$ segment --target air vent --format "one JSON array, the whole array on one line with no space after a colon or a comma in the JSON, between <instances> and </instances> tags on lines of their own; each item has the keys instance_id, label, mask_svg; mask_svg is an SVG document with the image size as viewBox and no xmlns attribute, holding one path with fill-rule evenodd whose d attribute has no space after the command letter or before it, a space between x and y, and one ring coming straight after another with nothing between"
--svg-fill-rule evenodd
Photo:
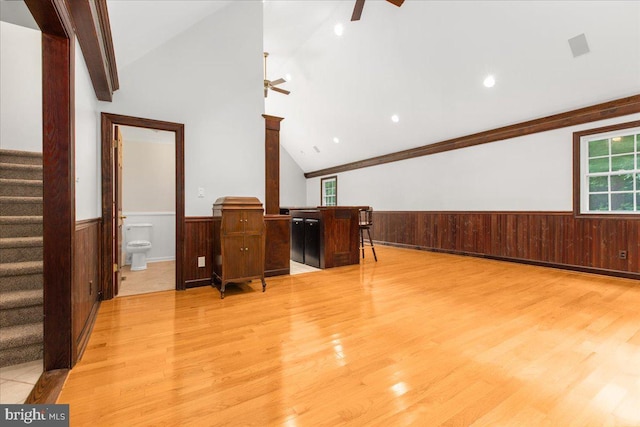
<instances>
[{"instance_id":1,"label":"air vent","mask_svg":"<svg viewBox=\"0 0 640 427\"><path fill-rule=\"evenodd\" d=\"M581 34L568 40L572 53L574 58L585 54L590 52L590 50L586 38L585 34Z\"/></svg>"}]
</instances>

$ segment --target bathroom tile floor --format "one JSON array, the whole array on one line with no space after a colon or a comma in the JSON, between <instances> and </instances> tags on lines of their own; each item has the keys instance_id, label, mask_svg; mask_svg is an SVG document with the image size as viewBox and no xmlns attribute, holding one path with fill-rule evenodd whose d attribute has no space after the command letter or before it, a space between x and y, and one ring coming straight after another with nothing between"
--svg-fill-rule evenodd
<instances>
[{"instance_id":1,"label":"bathroom tile floor","mask_svg":"<svg viewBox=\"0 0 640 427\"><path fill-rule=\"evenodd\" d=\"M293 261L290 261L290 275L302 274L305 273L321 271L320 269L304 264Z\"/></svg>"},{"instance_id":2,"label":"bathroom tile floor","mask_svg":"<svg viewBox=\"0 0 640 427\"><path fill-rule=\"evenodd\" d=\"M130 266L125 266L122 271L122 279L120 288L118 294L119 297L146 293L163 291L175 289L175 261L164 261L158 262L147 263L147 270L135 271L131 271Z\"/></svg>"},{"instance_id":3,"label":"bathroom tile floor","mask_svg":"<svg viewBox=\"0 0 640 427\"><path fill-rule=\"evenodd\" d=\"M24 363L17 365L9 366L0 368L0 404L23 404L36 383L43 371L43 359Z\"/></svg>"}]
</instances>

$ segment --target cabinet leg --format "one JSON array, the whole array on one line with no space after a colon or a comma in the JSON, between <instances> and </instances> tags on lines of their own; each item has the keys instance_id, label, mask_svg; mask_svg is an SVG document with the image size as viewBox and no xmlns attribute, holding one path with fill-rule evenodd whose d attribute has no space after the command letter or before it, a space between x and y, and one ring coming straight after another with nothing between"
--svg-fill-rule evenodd
<instances>
[{"instance_id":1,"label":"cabinet leg","mask_svg":"<svg viewBox=\"0 0 640 427\"><path fill-rule=\"evenodd\" d=\"M264 278L261 278L262 284L262 291L265 292L266 288L266 283Z\"/></svg>"},{"instance_id":2,"label":"cabinet leg","mask_svg":"<svg viewBox=\"0 0 640 427\"><path fill-rule=\"evenodd\" d=\"M220 290L221 298L222 299L224 299L225 293L225 284L223 283L222 282Z\"/></svg>"}]
</instances>

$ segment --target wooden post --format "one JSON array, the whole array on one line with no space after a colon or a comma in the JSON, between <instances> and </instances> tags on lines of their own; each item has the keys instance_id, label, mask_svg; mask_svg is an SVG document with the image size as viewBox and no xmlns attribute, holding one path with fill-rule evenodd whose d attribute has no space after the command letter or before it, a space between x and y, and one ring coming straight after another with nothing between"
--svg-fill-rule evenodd
<instances>
[{"instance_id":1,"label":"wooden post","mask_svg":"<svg viewBox=\"0 0 640 427\"><path fill-rule=\"evenodd\" d=\"M280 144L279 140L280 122L283 118L263 114L265 121L265 213L276 215L280 213L279 189L280 185L279 174L279 164Z\"/></svg>"}]
</instances>

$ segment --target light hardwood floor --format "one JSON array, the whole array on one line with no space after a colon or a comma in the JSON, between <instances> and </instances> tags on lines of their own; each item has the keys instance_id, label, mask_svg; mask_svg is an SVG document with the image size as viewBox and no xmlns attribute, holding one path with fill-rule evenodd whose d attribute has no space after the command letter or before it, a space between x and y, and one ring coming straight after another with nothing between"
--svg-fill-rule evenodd
<instances>
[{"instance_id":1,"label":"light hardwood floor","mask_svg":"<svg viewBox=\"0 0 640 427\"><path fill-rule=\"evenodd\" d=\"M369 257L360 265L336 268L313 273L269 278L266 294L261 292L259 283L229 287L225 300L212 287L154 293L103 302L84 357L70 373L58 402L70 404L71 426L112 426L157 425L176 426L405 426L470 425L481 426L640 426L640 282L466 257L377 246L379 263Z\"/></svg>"}]
</instances>

